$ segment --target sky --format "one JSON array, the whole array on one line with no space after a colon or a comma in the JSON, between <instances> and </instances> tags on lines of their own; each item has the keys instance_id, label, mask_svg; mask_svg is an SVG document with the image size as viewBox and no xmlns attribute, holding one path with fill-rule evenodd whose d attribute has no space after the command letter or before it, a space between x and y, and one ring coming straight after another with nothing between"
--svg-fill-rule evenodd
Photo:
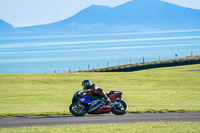
<instances>
[{"instance_id":1,"label":"sky","mask_svg":"<svg viewBox=\"0 0 200 133\"><path fill-rule=\"evenodd\" d=\"M112 7L113 7L117 6L132 0L0 0L0 19L1 19L9 23L15 27L23 27L30 26L39 25L56 22L62 20L66 19L74 15L80 11L92 5L100 5ZM187 7L200 10L200 0L161 0L163 1L171 3L185 7Z\"/></svg>"}]
</instances>

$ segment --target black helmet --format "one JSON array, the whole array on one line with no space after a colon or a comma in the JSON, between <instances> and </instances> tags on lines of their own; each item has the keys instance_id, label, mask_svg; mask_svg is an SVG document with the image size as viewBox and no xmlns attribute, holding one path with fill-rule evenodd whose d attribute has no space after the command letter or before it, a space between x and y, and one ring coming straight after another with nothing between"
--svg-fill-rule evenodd
<instances>
[{"instance_id":1,"label":"black helmet","mask_svg":"<svg viewBox=\"0 0 200 133\"><path fill-rule=\"evenodd\" d=\"M84 80L82 83L83 89L89 89L89 88L91 84L92 83L88 80Z\"/></svg>"}]
</instances>

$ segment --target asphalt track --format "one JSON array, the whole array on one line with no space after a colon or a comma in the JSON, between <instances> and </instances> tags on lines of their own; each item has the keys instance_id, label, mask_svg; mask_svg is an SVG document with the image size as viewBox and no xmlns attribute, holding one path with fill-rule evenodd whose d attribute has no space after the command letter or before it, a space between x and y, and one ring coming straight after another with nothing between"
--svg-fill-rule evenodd
<instances>
[{"instance_id":1,"label":"asphalt track","mask_svg":"<svg viewBox=\"0 0 200 133\"><path fill-rule=\"evenodd\" d=\"M127 123L148 122L174 122L187 121L196 122L196 121L200 122L200 112L190 112L186 113L143 113L137 114L133 113L129 113L121 116L112 114L94 115L86 115L82 117L75 117L71 115L48 116L36 116L16 117L1 117L0 120L0 128L22 127L33 126L44 126L63 125L67 125L88 124L98 124L119 123Z\"/></svg>"}]
</instances>

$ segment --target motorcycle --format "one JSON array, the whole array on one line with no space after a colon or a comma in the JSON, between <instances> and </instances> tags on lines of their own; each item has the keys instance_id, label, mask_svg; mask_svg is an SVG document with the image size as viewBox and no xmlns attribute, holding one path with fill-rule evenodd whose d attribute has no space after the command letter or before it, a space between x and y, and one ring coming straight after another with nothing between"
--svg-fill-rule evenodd
<instances>
[{"instance_id":1,"label":"motorcycle","mask_svg":"<svg viewBox=\"0 0 200 133\"><path fill-rule=\"evenodd\" d=\"M107 95L111 101L112 102L108 105L106 105L103 98L98 98L97 100L93 101L89 100L93 97L92 94L88 94L87 92L83 90L79 90L73 95L72 99L72 103L69 107L70 112L75 116L84 116L86 113L91 114L101 114L113 112L111 113L118 115L123 115L128 112L128 107L126 103L122 100L121 101L122 96L122 92L118 91L110 91ZM90 108L94 103L97 104L97 105L94 110L90 111Z\"/></svg>"}]
</instances>

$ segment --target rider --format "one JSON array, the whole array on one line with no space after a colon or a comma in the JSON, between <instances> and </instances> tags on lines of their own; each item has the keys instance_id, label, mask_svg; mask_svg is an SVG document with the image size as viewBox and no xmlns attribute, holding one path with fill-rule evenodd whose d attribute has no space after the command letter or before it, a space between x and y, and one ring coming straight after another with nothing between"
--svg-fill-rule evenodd
<instances>
[{"instance_id":1,"label":"rider","mask_svg":"<svg viewBox=\"0 0 200 133\"><path fill-rule=\"evenodd\" d=\"M107 105L111 103L110 99L108 97L104 91L95 84L90 84L92 83L88 80L84 80L82 83L83 89L87 92L94 94L98 94L97 95L104 98L105 100L105 104Z\"/></svg>"}]
</instances>

